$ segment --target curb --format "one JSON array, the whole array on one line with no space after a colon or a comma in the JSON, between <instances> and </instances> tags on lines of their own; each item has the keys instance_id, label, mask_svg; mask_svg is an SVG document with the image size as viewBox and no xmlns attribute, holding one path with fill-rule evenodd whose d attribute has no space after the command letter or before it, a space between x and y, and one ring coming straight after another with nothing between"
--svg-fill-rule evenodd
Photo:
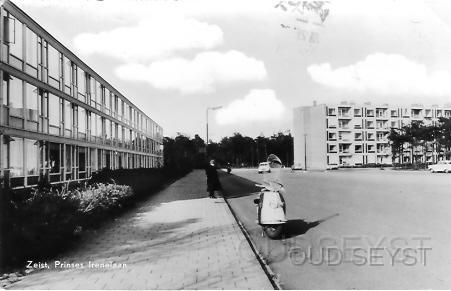
<instances>
[{"instance_id":1,"label":"curb","mask_svg":"<svg viewBox=\"0 0 451 291\"><path fill-rule=\"evenodd\" d=\"M226 198L222 197L226 203L230 211L242 232L248 242L258 261L269 280L271 284L275 290L283 290L279 282L275 281L277 276L271 269L264 259L259 253L249 234L239 219Z\"/></svg>"}]
</instances>

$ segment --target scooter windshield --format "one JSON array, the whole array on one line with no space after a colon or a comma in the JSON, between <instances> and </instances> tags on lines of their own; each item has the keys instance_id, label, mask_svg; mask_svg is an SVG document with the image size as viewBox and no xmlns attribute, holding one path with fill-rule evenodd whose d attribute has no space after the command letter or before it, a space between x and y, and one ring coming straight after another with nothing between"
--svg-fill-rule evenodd
<instances>
[{"instance_id":1,"label":"scooter windshield","mask_svg":"<svg viewBox=\"0 0 451 291\"><path fill-rule=\"evenodd\" d=\"M263 184L264 184L269 188L274 191L277 191L283 188L283 184L281 180L281 173L282 163L280 159L275 155L274 154L270 154L267 159L267 161L270 167L270 171L268 173L264 173L263 176Z\"/></svg>"}]
</instances>

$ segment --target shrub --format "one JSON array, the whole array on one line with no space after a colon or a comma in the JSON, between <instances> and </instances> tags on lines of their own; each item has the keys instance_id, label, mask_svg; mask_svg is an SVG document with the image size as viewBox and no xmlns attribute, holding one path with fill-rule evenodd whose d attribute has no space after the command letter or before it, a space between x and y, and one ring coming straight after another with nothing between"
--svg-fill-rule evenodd
<instances>
[{"instance_id":1,"label":"shrub","mask_svg":"<svg viewBox=\"0 0 451 291\"><path fill-rule=\"evenodd\" d=\"M21 200L14 196L13 191L9 190L2 194L2 238L6 238L1 244L3 261L4 265L18 265L27 260L36 260L54 255L66 247L74 240L76 229L93 227L98 225L116 211L121 208L124 203L132 198L133 194L132 189L128 186L112 184L95 184L76 189L49 187L36 188L26 195L22 195Z\"/></svg>"},{"instance_id":2,"label":"shrub","mask_svg":"<svg viewBox=\"0 0 451 291\"><path fill-rule=\"evenodd\" d=\"M80 216L83 220L80 224L85 227L88 226L95 226L96 221L102 221L115 211L121 208L133 195L131 187L123 185L110 184L96 183L98 184L88 185L81 189L77 189L70 192L70 195L79 202L78 210L81 214Z\"/></svg>"}]
</instances>

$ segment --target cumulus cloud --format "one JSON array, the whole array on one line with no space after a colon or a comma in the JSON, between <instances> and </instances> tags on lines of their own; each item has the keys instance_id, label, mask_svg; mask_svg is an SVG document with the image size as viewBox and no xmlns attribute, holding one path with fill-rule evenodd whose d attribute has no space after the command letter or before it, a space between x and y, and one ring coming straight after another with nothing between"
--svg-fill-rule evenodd
<instances>
[{"instance_id":1,"label":"cumulus cloud","mask_svg":"<svg viewBox=\"0 0 451 291\"><path fill-rule=\"evenodd\" d=\"M351 65L333 69L329 63L315 64L308 67L307 70L313 80L318 83L335 88L351 90L361 92L368 92L386 95L425 95L442 96L451 94L451 72L443 70L429 71L426 66L415 62L402 55L396 54L390 54L376 53L367 56L364 60Z\"/></svg>"},{"instance_id":2,"label":"cumulus cloud","mask_svg":"<svg viewBox=\"0 0 451 291\"><path fill-rule=\"evenodd\" d=\"M172 58L154 62L147 66L142 64L132 63L126 64L119 67L115 70L116 75L122 79L132 81L142 81L147 82L154 87L158 89L171 90L177 90L184 94L203 93L210 93L215 91L215 85L241 81L257 81L264 80L267 74L264 62L247 56L241 52L235 51L229 51L225 53L210 51L197 54L195 58L191 60L183 58Z\"/></svg>"},{"instance_id":3,"label":"cumulus cloud","mask_svg":"<svg viewBox=\"0 0 451 291\"><path fill-rule=\"evenodd\" d=\"M140 21L138 25L134 26L120 27L108 31L104 31L97 33L84 33L77 35L74 39L74 45L79 52L86 55L93 54L100 54L126 60L143 61L167 56L183 50L196 49L210 49L222 44L223 40L223 32L218 26L192 19L176 16L163 15L159 17L154 17Z\"/></svg>"},{"instance_id":4,"label":"cumulus cloud","mask_svg":"<svg viewBox=\"0 0 451 291\"><path fill-rule=\"evenodd\" d=\"M216 120L219 124L223 125L243 122L258 121L262 121L278 119L282 116L285 111L285 108L282 102L278 100L274 91L270 89L254 89L241 99L234 100L224 108L219 110L216 115Z\"/></svg>"}]
</instances>

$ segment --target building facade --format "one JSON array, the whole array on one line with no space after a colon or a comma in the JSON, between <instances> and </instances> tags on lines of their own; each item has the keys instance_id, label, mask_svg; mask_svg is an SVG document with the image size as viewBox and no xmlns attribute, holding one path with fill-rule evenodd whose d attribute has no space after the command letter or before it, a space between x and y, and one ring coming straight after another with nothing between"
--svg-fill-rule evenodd
<instances>
[{"instance_id":1,"label":"building facade","mask_svg":"<svg viewBox=\"0 0 451 291\"><path fill-rule=\"evenodd\" d=\"M122 168L158 167L162 165L162 128L133 104L112 86L10 1L5 1L0 7L0 107L0 174L3 181L13 187L28 187L36 185L40 179L48 179L52 184L87 179L95 172L103 168L117 169Z\"/></svg>"},{"instance_id":2,"label":"building facade","mask_svg":"<svg viewBox=\"0 0 451 291\"><path fill-rule=\"evenodd\" d=\"M369 103L359 104L343 102L339 104L322 104L295 108L293 112L294 158L294 163L296 167L304 169L325 169L343 166L359 166L371 164L379 164L384 165L392 163L391 148L387 137L391 128L400 128L414 121L422 121L426 125L437 124L439 117L451 117L451 104L440 107L436 105L426 107L418 103L407 107L390 106L389 104L373 105ZM420 162L436 162L439 154L430 149L425 156L423 151L406 149L399 162L404 163L410 163L414 159Z\"/></svg>"}]
</instances>

